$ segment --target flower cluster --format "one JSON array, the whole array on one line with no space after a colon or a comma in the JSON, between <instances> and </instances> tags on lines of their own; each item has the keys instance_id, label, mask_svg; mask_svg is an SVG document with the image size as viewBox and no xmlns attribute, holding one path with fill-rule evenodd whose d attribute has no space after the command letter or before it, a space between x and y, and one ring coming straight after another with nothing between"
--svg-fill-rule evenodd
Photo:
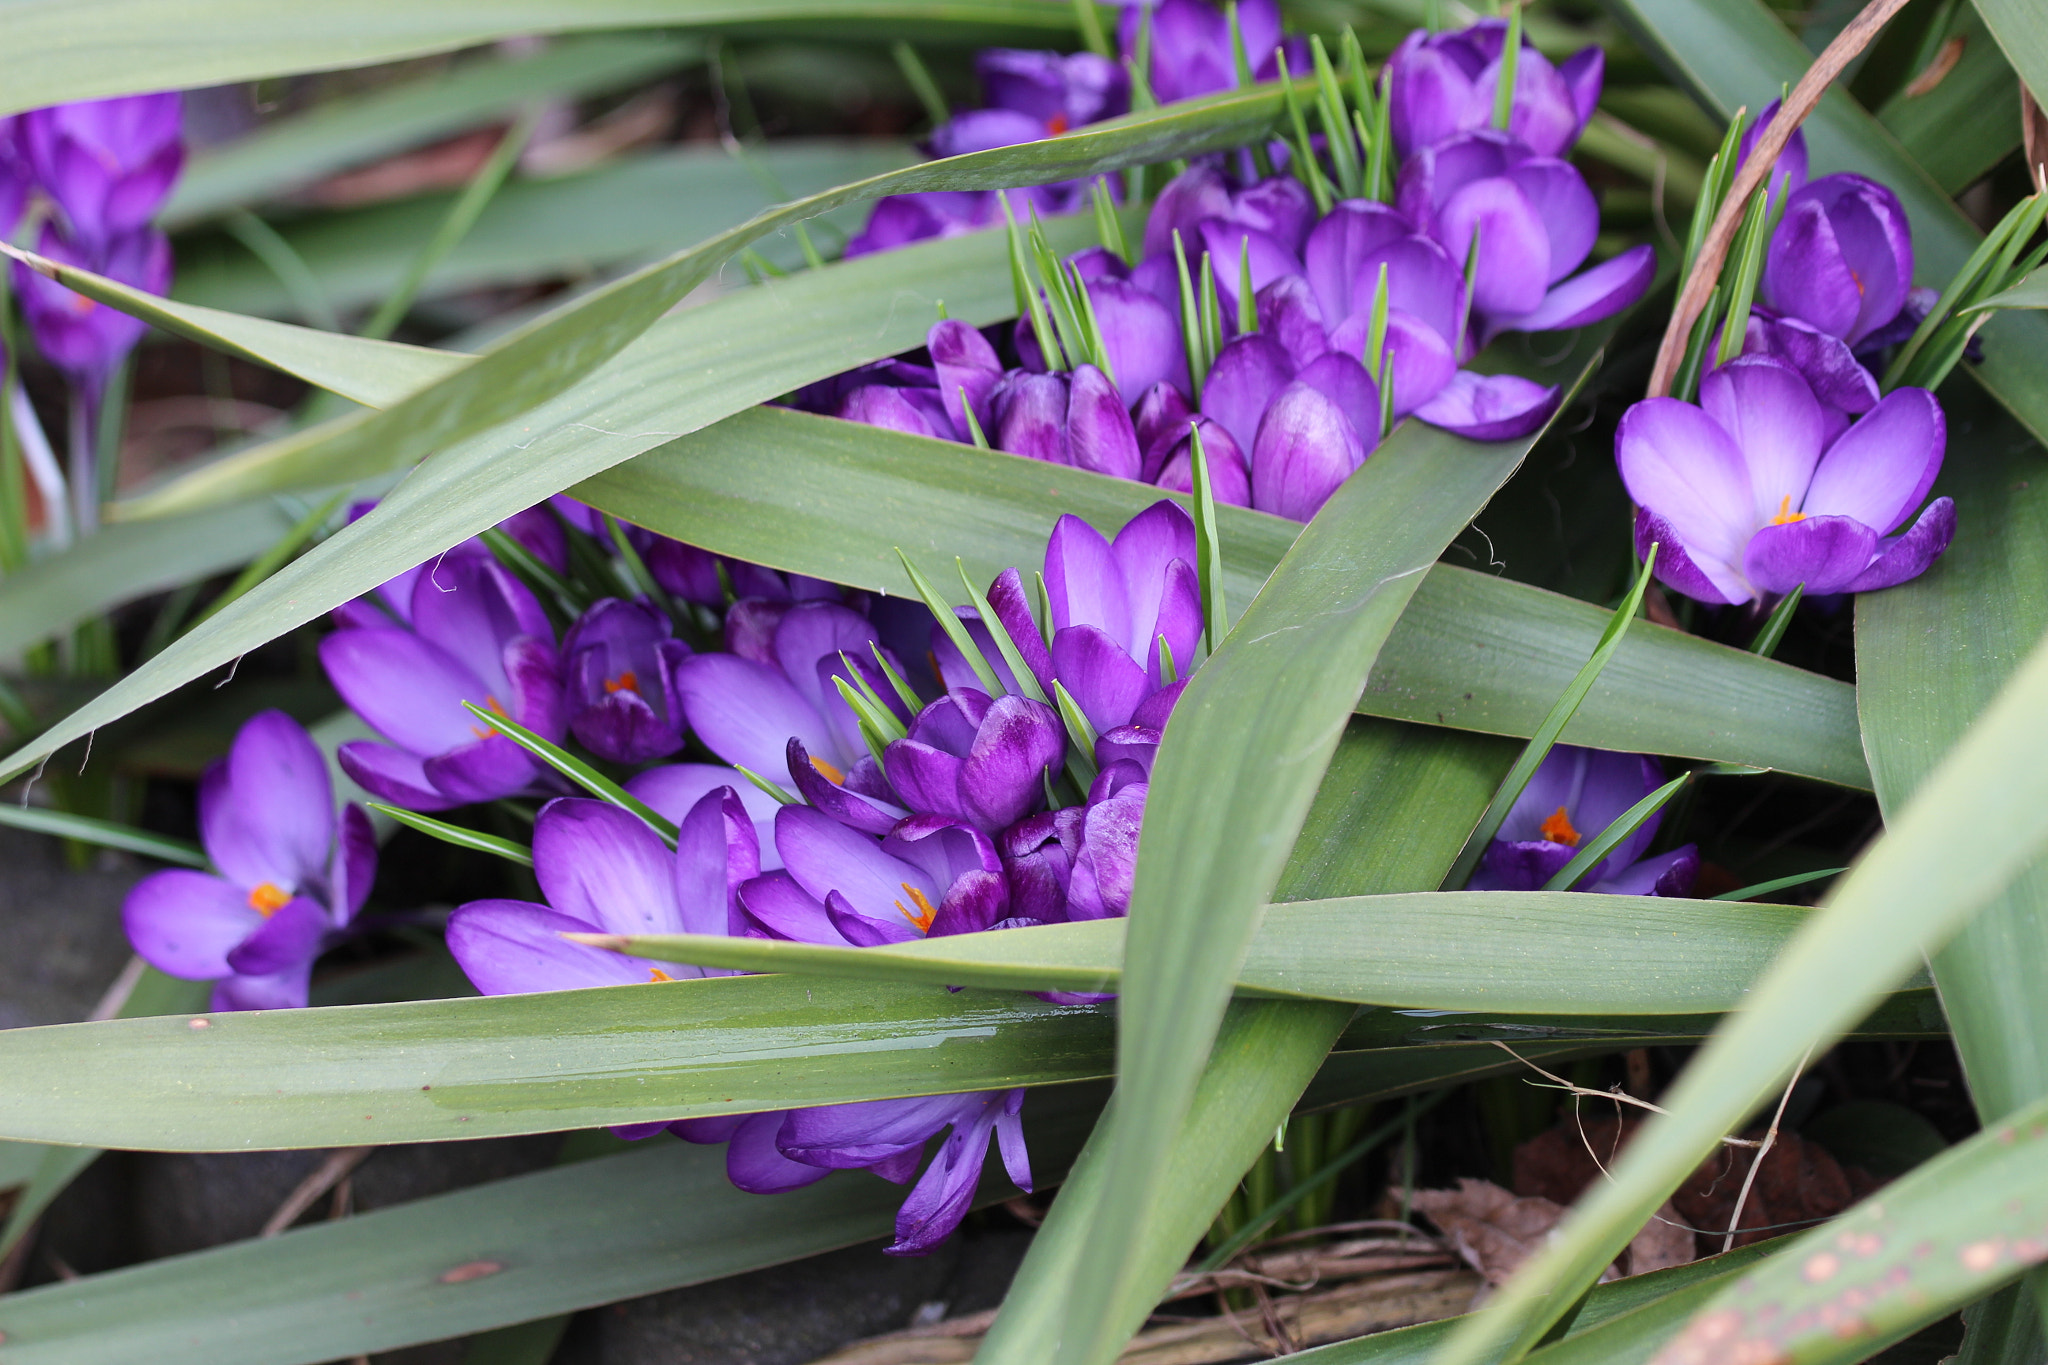
<instances>
[{"instance_id":1,"label":"flower cluster","mask_svg":"<svg viewBox=\"0 0 2048 1365\"><path fill-rule=\"evenodd\" d=\"M1513 375L1484 375L1462 367L1498 333L1571 329L1608 317L1641 297L1655 271L1652 248L1639 246L1588 268L1598 231L1598 204L1577 169L1563 159L1598 100L1603 64L1595 47L1554 68L1529 44L1521 47L1507 128L1488 127L1506 44L1506 23L1490 19L1458 34L1413 34L1389 61L1383 82L1398 165L1391 202L1349 198L1319 215L1309 189L1294 174L1244 180L1220 157L1198 162L1164 188L1152 207L1135 262L1104 246L1066 260L1101 343L1095 359L1053 365L1029 318L984 332L950 320L932 328L923 357L885 361L806 389L799 405L847 419L960 442L982 439L1000 450L1187 492L1194 440L1201 439L1218 499L1305 521L1370 454L1392 423L1409 414L1476 440L1508 439L1535 430L1555 406L1557 390ZM1182 319L1196 306L1189 280L1213 280L1221 344L1213 356L1192 357Z\"/></svg>"},{"instance_id":2,"label":"flower cluster","mask_svg":"<svg viewBox=\"0 0 2048 1365\"><path fill-rule=\"evenodd\" d=\"M532 853L544 903L487 899L460 906L448 923L449 948L479 989L491 994L668 980L714 973L594 949L562 934L708 932L853 947L1126 913L1152 760L1203 633L1193 522L1178 505L1161 501L1108 538L1071 515L1055 525L1042 565L1047 619L1040 625L1015 568L989 585L990 621L965 615L956 638L925 612L713 556L645 532L622 532L661 593L590 601L558 634L551 604L478 539L342 608L320 656L342 697L383 739L342 744L337 760L362 787L393 805L429 812L508 797L540 798ZM907 1183L931 1137L951 1131L900 1213L895 1252L920 1253L948 1234L966 1210L992 1135L1018 1184L1030 1182L1018 1118L1021 1090L828 1107L626 1130L728 1143L728 1171L739 1188L768 1193L856 1166ZM464 702L629 774L624 789L676 829L673 847L635 812L580 795ZM499 527L522 555L566 582L608 529L586 507L558 498ZM303 1003L306 966L348 917L337 910L295 943L297 996L223 990L222 1006ZM268 901L309 884L307 873L233 867L226 896ZM130 925L169 944L180 931L185 904L155 892ZM252 974L273 961L207 940L205 966ZM1065 693L1093 747L1085 753L1049 698ZM267 790L246 768L240 743L232 761L236 792ZM198 958L166 949L151 959L197 971ZM220 879L166 872L170 887Z\"/></svg>"},{"instance_id":3,"label":"flower cluster","mask_svg":"<svg viewBox=\"0 0 2048 1365\"><path fill-rule=\"evenodd\" d=\"M43 256L158 295L169 289L172 262L168 240L150 224L177 181L184 160L180 98L175 92L90 101L47 108L0 120L0 232L11 233L32 191L40 190L53 211L42 224L36 248ZM147 329L141 321L85 298L16 263L13 277L30 327L41 350L94 405L109 377Z\"/></svg>"},{"instance_id":4,"label":"flower cluster","mask_svg":"<svg viewBox=\"0 0 2048 1365\"><path fill-rule=\"evenodd\" d=\"M1861 176L1837 173L1807 182L1804 148L1798 150L1780 162L1775 179L1788 190L1781 219L1766 249L1758 305L1748 320L1740 354L1701 379L1697 403L1657 397L1636 405L1622 419L1615 448L1622 478L1638 508L1635 533L1639 552L1660 543L1655 573L1666 586L1707 604L1765 603L1801 588L1809 596L1875 590L1916 578L1948 547L1955 530L1953 502L1944 496L1922 507L1941 467L1947 428L1940 404L1928 389L1901 386L1883 394L1871 368L1889 347L1906 339L1932 302L1927 291L1914 291L1912 234L1901 203L1889 188Z\"/></svg>"}]
</instances>

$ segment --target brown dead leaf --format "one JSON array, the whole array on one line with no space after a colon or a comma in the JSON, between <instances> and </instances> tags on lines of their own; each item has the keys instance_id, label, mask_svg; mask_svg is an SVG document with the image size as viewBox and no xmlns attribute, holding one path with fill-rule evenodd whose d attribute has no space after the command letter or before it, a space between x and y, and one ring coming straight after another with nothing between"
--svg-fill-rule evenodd
<instances>
[{"instance_id":1,"label":"brown dead leaf","mask_svg":"<svg viewBox=\"0 0 2048 1365\"><path fill-rule=\"evenodd\" d=\"M1629 1244L1622 1267L1625 1275L1637 1275L1690 1263L1696 1258L1695 1236L1668 1200Z\"/></svg>"},{"instance_id":2,"label":"brown dead leaf","mask_svg":"<svg viewBox=\"0 0 2048 1365\"><path fill-rule=\"evenodd\" d=\"M1490 1182L1462 1177L1456 1190L1416 1190L1412 1196L1412 1207L1427 1216L1441 1231L1461 1257L1494 1286L1503 1283L1523 1261L1537 1250L1565 1212L1562 1205L1542 1197L1520 1197Z\"/></svg>"}]
</instances>

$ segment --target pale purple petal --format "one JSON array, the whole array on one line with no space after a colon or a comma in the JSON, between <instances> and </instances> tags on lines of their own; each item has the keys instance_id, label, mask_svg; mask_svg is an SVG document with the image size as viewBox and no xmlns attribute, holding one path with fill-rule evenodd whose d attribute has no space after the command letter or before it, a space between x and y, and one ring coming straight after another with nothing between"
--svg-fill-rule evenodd
<instances>
[{"instance_id":1,"label":"pale purple petal","mask_svg":"<svg viewBox=\"0 0 2048 1365\"><path fill-rule=\"evenodd\" d=\"M1706 603L1733 604L1750 600L1753 594L1747 584L1724 569L1718 570L1726 587L1709 577L1695 562L1669 524L1643 507L1637 511L1634 529L1634 545L1638 560L1646 557L1652 544L1659 546L1654 572L1658 581L1680 593Z\"/></svg>"},{"instance_id":2,"label":"pale purple petal","mask_svg":"<svg viewBox=\"0 0 2048 1365\"><path fill-rule=\"evenodd\" d=\"M490 736L426 759L421 768L431 786L460 805L517 795L529 786L536 771L535 762L524 749L494 731Z\"/></svg>"},{"instance_id":3,"label":"pale purple petal","mask_svg":"<svg viewBox=\"0 0 2048 1365\"><path fill-rule=\"evenodd\" d=\"M1278 342L1297 366L1306 366L1328 350L1327 330L1323 313L1307 281L1300 276L1290 275L1274 281L1256 293L1258 331Z\"/></svg>"},{"instance_id":4,"label":"pale purple petal","mask_svg":"<svg viewBox=\"0 0 2048 1365\"><path fill-rule=\"evenodd\" d=\"M786 806L776 814L776 843L788 872L809 895L820 901L831 891L838 890L860 914L886 921L898 916L908 920L918 913L917 896L935 908L943 893L918 868L886 853L874 838L839 824L823 813L803 806Z\"/></svg>"},{"instance_id":5,"label":"pale purple petal","mask_svg":"<svg viewBox=\"0 0 2048 1365\"><path fill-rule=\"evenodd\" d=\"M1701 409L1671 398L1653 398L1633 405L1621 418L1616 439L1618 467L1632 499L1668 524L1700 570L1732 601L1747 600L1750 596L1737 568L1754 525L1755 495L1742 454L1731 436Z\"/></svg>"},{"instance_id":6,"label":"pale purple petal","mask_svg":"<svg viewBox=\"0 0 2048 1365\"><path fill-rule=\"evenodd\" d=\"M1952 499L1942 497L1934 500L1905 534L1880 543L1878 556L1868 569L1848 586L1849 591L1871 591L1891 587L1916 577L1927 569L1949 546L1955 533L1955 511Z\"/></svg>"},{"instance_id":7,"label":"pale purple petal","mask_svg":"<svg viewBox=\"0 0 2048 1365\"><path fill-rule=\"evenodd\" d=\"M1534 206L1518 184L1505 178L1486 178L1462 186L1451 195L1437 215L1442 242L1455 260L1464 261L1477 248L1472 306L1488 313L1515 315L1532 311L1541 303L1546 285L1553 279L1550 237Z\"/></svg>"},{"instance_id":8,"label":"pale purple petal","mask_svg":"<svg viewBox=\"0 0 2048 1365\"><path fill-rule=\"evenodd\" d=\"M264 882L293 891L323 876L334 832L333 794L324 759L305 729L281 711L269 710L254 716L240 728L217 780L206 783L201 802L202 834L209 858L233 883L252 888Z\"/></svg>"},{"instance_id":9,"label":"pale purple petal","mask_svg":"<svg viewBox=\"0 0 2048 1365\"><path fill-rule=\"evenodd\" d=\"M551 802L541 809L533 834L534 873L549 904L561 912L618 934L673 933L682 928L673 893L672 855L655 832L639 818L607 802L583 798L565 798Z\"/></svg>"},{"instance_id":10,"label":"pale purple petal","mask_svg":"<svg viewBox=\"0 0 2048 1365\"><path fill-rule=\"evenodd\" d=\"M184 979L207 980L229 975L228 954L264 922L261 913L249 904L247 892L216 876L192 870L172 869L156 872L138 883L128 894L123 905L123 926L137 953L157 969Z\"/></svg>"},{"instance_id":11,"label":"pale purple petal","mask_svg":"<svg viewBox=\"0 0 2048 1365\"><path fill-rule=\"evenodd\" d=\"M320 953L323 939L333 924L322 906L308 897L296 897L264 918L261 924L226 956L229 968L237 975L270 976L309 966Z\"/></svg>"},{"instance_id":12,"label":"pale purple petal","mask_svg":"<svg viewBox=\"0 0 2048 1365\"><path fill-rule=\"evenodd\" d=\"M598 926L534 903L511 900L483 900L462 905L450 915L446 935L449 950L477 989L487 995L517 994L648 982L651 969L644 960L568 941L561 934L598 932Z\"/></svg>"},{"instance_id":13,"label":"pale purple petal","mask_svg":"<svg viewBox=\"0 0 2048 1365\"><path fill-rule=\"evenodd\" d=\"M1938 475L1945 452L1946 432L1944 412L1933 394L1922 388L1896 388L1849 428L1821 457L1801 507L1810 515L1846 516L1858 520L1882 536L1903 523L1919 506Z\"/></svg>"},{"instance_id":14,"label":"pale purple petal","mask_svg":"<svg viewBox=\"0 0 2048 1365\"><path fill-rule=\"evenodd\" d=\"M1764 526L1751 538L1742 560L1745 574L1759 589L1783 594L1803 585L1807 593L1817 596L1846 590L1870 565L1876 552L1877 536L1868 525L1847 516L1809 516L1799 521Z\"/></svg>"},{"instance_id":15,"label":"pale purple petal","mask_svg":"<svg viewBox=\"0 0 2048 1365\"><path fill-rule=\"evenodd\" d=\"M791 736L801 739L808 750L836 763L842 750L822 715L778 669L728 655L700 654L683 661L676 671L677 702L696 736L722 759L768 776L781 768Z\"/></svg>"},{"instance_id":16,"label":"pale purple petal","mask_svg":"<svg viewBox=\"0 0 2048 1365\"><path fill-rule=\"evenodd\" d=\"M1119 392L1126 404L1133 403L1154 384L1165 382L1184 387L1188 381L1186 360L1177 316L1139 285L1117 279L1091 279L1087 288Z\"/></svg>"},{"instance_id":17,"label":"pale purple petal","mask_svg":"<svg viewBox=\"0 0 2048 1365\"><path fill-rule=\"evenodd\" d=\"M1294 361L1279 343L1261 333L1236 338L1224 346L1204 382L1201 411L1227 429L1241 451L1251 449L1268 403L1295 375Z\"/></svg>"},{"instance_id":18,"label":"pale purple petal","mask_svg":"<svg viewBox=\"0 0 2048 1365\"><path fill-rule=\"evenodd\" d=\"M459 803L433 786L426 773L423 760L414 753L371 741L349 741L338 746L336 756L338 764L348 776L374 798L406 809L425 812L447 809Z\"/></svg>"},{"instance_id":19,"label":"pale purple petal","mask_svg":"<svg viewBox=\"0 0 2048 1365\"><path fill-rule=\"evenodd\" d=\"M1153 690L1145 670L1110 636L1093 626L1067 626L1055 634L1051 651L1056 674L1098 733L1127 722L1138 704Z\"/></svg>"},{"instance_id":20,"label":"pale purple petal","mask_svg":"<svg viewBox=\"0 0 2048 1365\"><path fill-rule=\"evenodd\" d=\"M1530 332L1565 330L1597 322L1631 305L1646 292L1656 273L1655 250L1646 245L1632 248L1551 288L1535 310L1518 317L1499 319L1499 327Z\"/></svg>"},{"instance_id":21,"label":"pale purple petal","mask_svg":"<svg viewBox=\"0 0 2048 1365\"><path fill-rule=\"evenodd\" d=\"M927 344L938 378L941 395L954 422L956 436L966 440L970 430L959 404L963 390L976 420L986 432L991 423L990 395L1002 376L1002 366L992 346L980 332L955 318L937 322L928 335Z\"/></svg>"},{"instance_id":22,"label":"pale purple petal","mask_svg":"<svg viewBox=\"0 0 2048 1365\"><path fill-rule=\"evenodd\" d=\"M1735 441L1746 465L1754 497L1752 524L1763 524L1782 513L1801 509L1823 447L1824 424L1821 410L1804 378L1786 364L1763 357L1740 357L1706 375L1700 384L1699 406Z\"/></svg>"},{"instance_id":23,"label":"pale purple petal","mask_svg":"<svg viewBox=\"0 0 2048 1365\"><path fill-rule=\"evenodd\" d=\"M1415 231L1408 218L1390 206L1368 200L1348 200L1338 203L1310 233L1304 251L1304 274L1325 322L1339 321L1370 302L1370 295L1359 299L1352 294L1361 263L1373 252Z\"/></svg>"},{"instance_id":24,"label":"pale purple petal","mask_svg":"<svg viewBox=\"0 0 2048 1365\"><path fill-rule=\"evenodd\" d=\"M1549 272L1544 284L1556 284L1583 263L1594 247L1599 227L1598 204L1579 171L1569 163L1551 157L1534 157L1519 162L1506 171L1505 177L1520 189L1540 221L1548 239Z\"/></svg>"},{"instance_id":25,"label":"pale purple petal","mask_svg":"<svg viewBox=\"0 0 2048 1365\"><path fill-rule=\"evenodd\" d=\"M746 881L737 890L737 903L746 916L763 932L759 935L791 941L843 946L849 942L836 926L825 905L808 893L785 870L766 873Z\"/></svg>"},{"instance_id":26,"label":"pale purple petal","mask_svg":"<svg viewBox=\"0 0 2048 1365\"><path fill-rule=\"evenodd\" d=\"M1274 400L1260 426L1252 457L1253 506L1258 510L1300 521L1308 521L1342 482L1365 461L1366 446L1354 427L1337 405L1311 385L1297 381L1284 388Z\"/></svg>"},{"instance_id":27,"label":"pale purple petal","mask_svg":"<svg viewBox=\"0 0 2048 1365\"><path fill-rule=\"evenodd\" d=\"M474 718L460 705L465 700L486 706L489 690L482 678L436 645L404 629L337 630L319 643L322 666L346 705L380 734L413 754L430 755L473 741L477 737Z\"/></svg>"},{"instance_id":28,"label":"pale purple petal","mask_svg":"<svg viewBox=\"0 0 2048 1365\"><path fill-rule=\"evenodd\" d=\"M829 1169L793 1161L782 1155L776 1145L776 1137L785 1121L785 1112L779 1111L749 1116L732 1135L728 1145L727 1162L728 1178L734 1186L746 1192L760 1194L776 1193L816 1183L831 1173Z\"/></svg>"},{"instance_id":29,"label":"pale purple petal","mask_svg":"<svg viewBox=\"0 0 2048 1365\"><path fill-rule=\"evenodd\" d=\"M1067 421L1068 457L1075 467L1117 478L1135 479L1141 471L1141 455L1133 425L1120 392L1097 367L1086 363L1076 366L1070 376Z\"/></svg>"},{"instance_id":30,"label":"pale purple petal","mask_svg":"<svg viewBox=\"0 0 2048 1365\"><path fill-rule=\"evenodd\" d=\"M1091 625L1109 632L1115 640L1131 637L1128 598L1123 589L1120 570L1105 536L1074 514L1062 514L1049 536L1044 562L1046 593L1054 631L1073 625Z\"/></svg>"},{"instance_id":31,"label":"pale purple petal","mask_svg":"<svg viewBox=\"0 0 2048 1365\"><path fill-rule=\"evenodd\" d=\"M1483 376L1461 370L1431 399L1416 409L1415 415L1422 420L1472 440L1491 441L1515 439L1536 431L1551 416L1561 389L1509 374Z\"/></svg>"}]
</instances>

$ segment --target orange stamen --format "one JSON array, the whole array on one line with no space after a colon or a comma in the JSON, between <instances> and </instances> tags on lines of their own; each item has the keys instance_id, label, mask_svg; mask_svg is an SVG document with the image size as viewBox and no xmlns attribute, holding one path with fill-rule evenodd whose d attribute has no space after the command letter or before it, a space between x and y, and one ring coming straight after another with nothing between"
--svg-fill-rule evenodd
<instances>
[{"instance_id":1,"label":"orange stamen","mask_svg":"<svg viewBox=\"0 0 2048 1365\"><path fill-rule=\"evenodd\" d=\"M638 692L638 683L636 671L628 669L624 671L615 679L607 679L604 683L605 690L609 694L624 690Z\"/></svg>"},{"instance_id":2,"label":"orange stamen","mask_svg":"<svg viewBox=\"0 0 2048 1365\"><path fill-rule=\"evenodd\" d=\"M272 883L264 881L250 891L246 902L266 919L291 901L293 895Z\"/></svg>"},{"instance_id":3,"label":"orange stamen","mask_svg":"<svg viewBox=\"0 0 2048 1365\"><path fill-rule=\"evenodd\" d=\"M1053 114L1046 124L1049 135L1059 136L1069 130L1070 124L1065 112Z\"/></svg>"},{"instance_id":4,"label":"orange stamen","mask_svg":"<svg viewBox=\"0 0 2048 1365\"><path fill-rule=\"evenodd\" d=\"M672 982L676 980L661 968L650 968L650 982Z\"/></svg>"},{"instance_id":5,"label":"orange stamen","mask_svg":"<svg viewBox=\"0 0 2048 1365\"><path fill-rule=\"evenodd\" d=\"M845 775L837 766L817 756L811 756L810 761L815 770L836 786L842 786L845 781Z\"/></svg>"},{"instance_id":6,"label":"orange stamen","mask_svg":"<svg viewBox=\"0 0 2048 1365\"><path fill-rule=\"evenodd\" d=\"M1560 806L1550 817L1546 818L1539 828L1539 833L1548 841L1575 848L1581 841L1582 836L1572 823L1564 806Z\"/></svg>"},{"instance_id":7,"label":"orange stamen","mask_svg":"<svg viewBox=\"0 0 2048 1365\"><path fill-rule=\"evenodd\" d=\"M511 719L499 701L493 696L487 696L484 707L493 713L507 720ZM491 738L499 733L495 729L471 725L472 732L481 740Z\"/></svg>"},{"instance_id":8,"label":"orange stamen","mask_svg":"<svg viewBox=\"0 0 2048 1365\"><path fill-rule=\"evenodd\" d=\"M916 914L907 908L899 901L895 903L896 907L915 928L921 932L928 932L937 912L922 891L906 883L899 883L917 908Z\"/></svg>"},{"instance_id":9,"label":"orange stamen","mask_svg":"<svg viewBox=\"0 0 2048 1365\"><path fill-rule=\"evenodd\" d=\"M1790 509L1790 499L1789 494L1781 498L1781 504L1778 513L1770 519L1769 525L1781 525L1794 523L1805 520L1805 514L1801 512L1795 512Z\"/></svg>"}]
</instances>

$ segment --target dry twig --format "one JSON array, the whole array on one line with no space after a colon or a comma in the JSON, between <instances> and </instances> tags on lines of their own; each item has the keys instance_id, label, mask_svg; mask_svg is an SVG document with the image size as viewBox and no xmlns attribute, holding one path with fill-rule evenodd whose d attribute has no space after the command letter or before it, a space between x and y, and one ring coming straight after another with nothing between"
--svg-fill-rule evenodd
<instances>
[{"instance_id":1,"label":"dry twig","mask_svg":"<svg viewBox=\"0 0 2048 1365\"><path fill-rule=\"evenodd\" d=\"M292 1191L265 1223L259 1235L266 1238L278 1236L318 1200L341 1182L376 1150L372 1145L337 1149Z\"/></svg>"},{"instance_id":2,"label":"dry twig","mask_svg":"<svg viewBox=\"0 0 2048 1365\"><path fill-rule=\"evenodd\" d=\"M1722 1247L1723 1252L1732 1249L1746 1203L1763 1162L1777 1141L1783 1115L1792 1093L1812 1054L1810 1046L1789 1078L1771 1122L1751 1163L1739 1192Z\"/></svg>"}]
</instances>

